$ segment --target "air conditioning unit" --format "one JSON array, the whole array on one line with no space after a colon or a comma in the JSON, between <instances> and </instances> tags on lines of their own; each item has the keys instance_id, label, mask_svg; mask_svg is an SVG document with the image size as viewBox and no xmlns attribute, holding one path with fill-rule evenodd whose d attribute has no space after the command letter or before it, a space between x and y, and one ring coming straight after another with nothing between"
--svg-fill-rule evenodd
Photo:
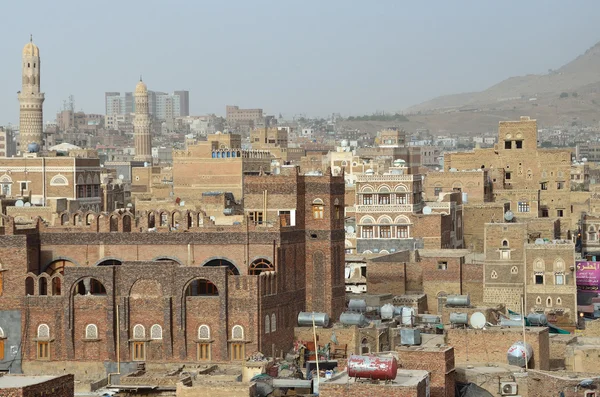
<instances>
[{"instance_id":1,"label":"air conditioning unit","mask_svg":"<svg viewBox=\"0 0 600 397\"><path fill-rule=\"evenodd\" d=\"M515 382L502 382L500 383L501 395L504 396L516 396L517 394L517 383Z\"/></svg>"}]
</instances>

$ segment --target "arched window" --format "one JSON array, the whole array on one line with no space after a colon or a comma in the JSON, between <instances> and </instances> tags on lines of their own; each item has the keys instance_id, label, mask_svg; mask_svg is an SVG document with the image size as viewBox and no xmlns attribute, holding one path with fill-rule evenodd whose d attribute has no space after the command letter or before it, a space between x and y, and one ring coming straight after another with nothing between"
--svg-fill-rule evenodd
<instances>
[{"instance_id":1,"label":"arched window","mask_svg":"<svg viewBox=\"0 0 600 397\"><path fill-rule=\"evenodd\" d=\"M324 219L324 203L322 199L318 198L313 201L312 206L313 215L313 219Z\"/></svg>"},{"instance_id":2,"label":"arched window","mask_svg":"<svg viewBox=\"0 0 600 397\"><path fill-rule=\"evenodd\" d=\"M40 324L38 327L37 334L37 338L40 339L49 339L50 337L50 330L48 325L46 324Z\"/></svg>"},{"instance_id":3,"label":"arched window","mask_svg":"<svg viewBox=\"0 0 600 397\"><path fill-rule=\"evenodd\" d=\"M543 304L542 303L542 298L539 296L537 296L536 300L536 304L539 305Z\"/></svg>"},{"instance_id":4,"label":"arched window","mask_svg":"<svg viewBox=\"0 0 600 397\"><path fill-rule=\"evenodd\" d=\"M361 354L369 354L370 352L370 346L368 342L367 338L363 338L361 342Z\"/></svg>"},{"instance_id":5,"label":"arched window","mask_svg":"<svg viewBox=\"0 0 600 397\"><path fill-rule=\"evenodd\" d=\"M196 279L192 281L187 287L185 291L185 297L202 296L218 296L219 294L217 287L210 281L205 279Z\"/></svg>"},{"instance_id":6,"label":"arched window","mask_svg":"<svg viewBox=\"0 0 600 397\"><path fill-rule=\"evenodd\" d=\"M5 338L5 335L3 330L0 326L0 338Z\"/></svg>"},{"instance_id":7,"label":"arched window","mask_svg":"<svg viewBox=\"0 0 600 397\"><path fill-rule=\"evenodd\" d=\"M249 275L258 275L265 271L274 271L274 267L273 266L268 260L261 258L258 259L254 261L253 261L249 267Z\"/></svg>"},{"instance_id":8,"label":"arched window","mask_svg":"<svg viewBox=\"0 0 600 397\"><path fill-rule=\"evenodd\" d=\"M270 331L270 318L268 314L265 316L264 329L265 334L268 334Z\"/></svg>"},{"instance_id":9,"label":"arched window","mask_svg":"<svg viewBox=\"0 0 600 397\"><path fill-rule=\"evenodd\" d=\"M50 183L51 186L68 186L68 182L67 178L59 174L59 175L54 176L51 180Z\"/></svg>"},{"instance_id":10,"label":"arched window","mask_svg":"<svg viewBox=\"0 0 600 397\"><path fill-rule=\"evenodd\" d=\"M228 274L231 275L240 275L239 271L235 265L231 262L225 259L213 259L203 265L204 266L212 267L213 266L218 267L223 266L227 266L228 268ZM199 219L199 221L201 219L201 215L200 214ZM202 224L201 220L199 223L200 225Z\"/></svg>"},{"instance_id":11,"label":"arched window","mask_svg":"<svg viewBox=\"0 0 600 397\"><path fill-rule=\"evenodd\" d=\"M162 339L162 328L160 325L156 324L154 324L151 328L150 335L151 339L158 340Z\"/></svg>"},{"instance_id":12,"label":"arched window","mask_svg":"<svg viewBox=\"0 0 600 397\"><path fill-rule=\"evenodd\" d=\"M145 339L145 329L143 325L139 324L138 324L134 326L133 331L133 339Z\"/></svg>"},{"instance_id":13,"label":"arched window","mask_svg":"<svg viewBox=\"0 0 600 397\"><path fill-rule=\"evenodd\" d=\"M518 270L517 266L513 266L511 269L511 274L518 274Z\"/></svg>"},{"instance_id":14,"label":"arched window","mask_svg":"<svg viewBox=\"0 0 600 397\"><path fill-rule=\"evenodd\" d=\"M46 277L40 277L38 280L38 293L40 296L44 296L48 295L48 285Z\"/></svg>"},{"instance_id":15,"label":"arched window","mask_svg":"<svg viewBox=\"0 0 600 397\"><path fill-rule=\"evenodd\" d=\"M562 300L559 296L556 300L556 304L558 305L562 305Z\"/></svg>"},{"instance_id":16,"label":"arched window","mask_svg":"<svg viewBox=\"0 0 600 397\"><path fill-rule=\"evenodd\" d=\"M96 325L94 324L89 324L86 326L85 333L85 338L88 339L98 339L98 329Z\"/></svg>"},{"instance_id":17,"label":"arched window","mask_svg":"<svg viewBox=\"0 0 600 397\"><path fill-rule=\"evenodd\" d=\"M232 339L235 340L243 340L244 338L244 331L243 327L239 325L235 325L232 329Z\"/></svg>"},{"instance_id":18,"label":"arched window","mask_svg":"<svg viewBox=\"0 0 600 397\"><path fill-rule=\"evenodd\" d=\"M28 295L32 296L35 294L34 287L34 281L32 277L27 277L25 283L26 295Z\"/></svg>"},{"instance_id":19,"label":"arched window","mask_svg":"<svg viewBox=\"0 0 600 397\"><path fill-rule=\"evenodd\" d=\"M201 340L206 340L210 339L210 329L208 325L200 325L198 329L198 339Z\"/></svg>"},{"instance_id":20,"label":"arched window","mask_svg":"<svg viewBox=\"0 0 600 397\"><path fill-rule=\"evenodd\" d=\"M546 302L546 306L548 307L552 307L552 299L551 297L547 297Z\"/></svg>"},{"instance_id":21,"label":"arched window","mask_svg":"<svg viewBox=\"0 0 600 397\"><path fill-rule=\"evenodd\" d=\"M508 240L504 239L502 242L502 247L509 247L509 243Z\"/></svg>"},{"instance_id":22,"label":"arched window","mask_svg":"<svg viewBox=\"0 0 600 397\"><path fill-rule=\"evenodd\" d=\"M276 327L276 315L273 313L271 316L271 332L275 332L277 328Z\"/></svg>"},{"instance_id":23,"label":"arched window","mask_svg":"<svg viewBox=\"0 0 600 397\"><path fill-rule=\"evenodd\" d=\"M491 278L493 279L497 279L498 277L498 275L496 271L494 269L491 273Z\"/></svg>"}]
</instances>

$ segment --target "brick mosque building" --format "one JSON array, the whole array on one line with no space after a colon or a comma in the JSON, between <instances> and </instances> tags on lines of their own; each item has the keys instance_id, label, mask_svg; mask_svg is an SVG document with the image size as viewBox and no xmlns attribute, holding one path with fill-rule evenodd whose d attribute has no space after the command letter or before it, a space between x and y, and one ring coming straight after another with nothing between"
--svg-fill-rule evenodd
<instances>
[{"instance_id":1,"label":"brick mosque building","mask_svg":"<svg viewBox=\"0 0 600 397\"><path fill-rule=\"evenodd\" d=\"M222 362L242 360L258 350L270 355L287 351L291 346L298 312L305 310L327 313L335 319L344 308L344 233L343 224L344 176L303 176L294 167L284 174L247 176L244 182L244 194L249 204L269 195L269 204L257 223L254 210L245 223L217 227L202 211L161 211L62 214L59 225L46 225L41 219L28 227L15 224L14 219L5 216L0 241L0 370L46 373L59 367L80 377L83 371L101 373L140 361L151 363L195 362L202 361ZM274 213L271 208L290 208L287 213ZM49 361L57 362L56 366L43 365Z\"/></svg>"}]
</instances>

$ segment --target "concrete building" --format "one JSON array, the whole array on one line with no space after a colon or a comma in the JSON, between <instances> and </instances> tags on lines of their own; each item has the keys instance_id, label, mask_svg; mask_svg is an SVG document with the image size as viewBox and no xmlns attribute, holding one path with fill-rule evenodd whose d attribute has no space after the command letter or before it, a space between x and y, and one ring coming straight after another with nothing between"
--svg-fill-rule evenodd
<instances>
[{"instance_id":1,"label":"concrete building","mask_svg":"<svg viewBox=\"0 0 600 397\"><path fill-rule=\"evenodd\" d=\"M189 116L189 91L182 90L169 94L164 92L148 91L148 110L150 115L157 120L165 120L185 116ZM122 93L118 92L105 92L105 112L106 116L130 114L136 112L135 93L129 92Z\"/></svg>"},{"instance_id":2,"label":"concrete building","mask_svg":"<svg viewBox=\"0 0 600 397\"><path fill-rule=\"evenodd\" d=\"M189 91L185 90L181 90L179 91L174 91L173 96L174 98L178 98L179 100L179 115L176 117L186 117L190 115L189 106Z\"/></svg>"},{"instance_id":3,"label":"concrete building","mask_svg":"<svg viewBox=\"0 0 600 397\"><path fill-rule=\"evenodd\" d=\"M148 92L146 84L141 79L136 86L135 95L135 100L136 108L134 120L134 132L135 154L134 160L152 163L152 140L150 124L150 116L148 106Z\"/></svg>"},{"instance_id":4,"label":"concrete building","mask_svg":"<svg viewBox=\"0 0 600 397\"><path fill-rule=\"evenodd\" d=\"M14 157L17 153L17 146L15 137L13 132L10 128L0 127L0 157Z\"/></svg>"},{"instance_id":5,"label":"concrete building","mask_svg":"<svg viewBox=\"0 0 600 397\"><path fill-rule=\"evenodd\" d=\"M43 149L43 103L45 98L44 93L40 93L41 62L39 48L33 43L31 38L29 43L26 44L22 52L22 88L18 95L20 107L20 123L19 127L20 147L22 153L33 152L37 152Z\"/></svg>"}]
</instances>

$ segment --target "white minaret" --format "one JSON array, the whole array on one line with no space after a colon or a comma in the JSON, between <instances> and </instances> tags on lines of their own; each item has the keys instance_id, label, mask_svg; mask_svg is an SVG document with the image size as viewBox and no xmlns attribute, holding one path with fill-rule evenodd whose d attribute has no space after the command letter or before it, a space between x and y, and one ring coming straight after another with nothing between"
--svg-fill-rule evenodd
<instances>
[{"instance_id":1,"label":"white minaret","mask_svg":"<svg viewBox=\"0 0 600 397\"><path fill-rule=\"evenodd\" d=\"M152 163L152 149L150 125L149 105L148 100L148 93L146 84L140 79L135 90L135 107L134 128L135 160L143 161Z\"/></svg>"},{"instance_id":2,"label":"white minaret","mask_svg":"<svg viewBox=\"0 0 600 397\"><path fill-rule=\"evenodd\" d=\"M20 153L37 152L42 149L43 141L43 110L44 94L40 92L40 63L39 48L32 41L32 36L29 43L24 46L22 56L22 87L21 91L18 95L18 99L20 104Z\"/></svg>"}]
</instances>

